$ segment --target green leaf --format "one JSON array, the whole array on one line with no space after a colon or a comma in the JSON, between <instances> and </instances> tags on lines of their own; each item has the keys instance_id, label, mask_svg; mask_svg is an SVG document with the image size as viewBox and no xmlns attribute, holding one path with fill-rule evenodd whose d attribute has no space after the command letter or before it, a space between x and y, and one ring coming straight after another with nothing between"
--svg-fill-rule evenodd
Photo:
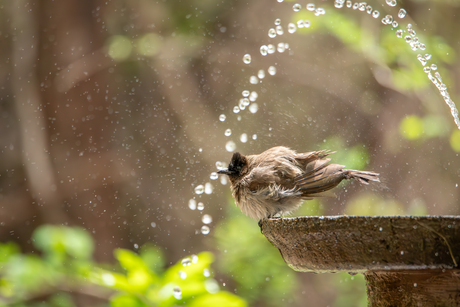
<instances>
[{"instance_id":1,"label":"green leaf","mask_svg":"<svg viewBox=\"0 0 460 307\"><path fill-rule=\"evenodd\" d=\"M92 254L94 249L92 237L83 228L77 227L69 227L48 225L44 225L37 228L34 232L32 238L34 245L40 250L48 254L61 253L65 253L76 258L89 259Z\"/></svg>"},{"instance_id":2,"label":"green leaf","mask_svg":"<svg viewBox=\"0 0 460 307\"><path fill-rule=\"evenodd\" d=\"M150 244L146 244L141 247L140 252L140 256L145 264L149 267L149 269L156 273L157 274L161 274L165 265L165 259L163 254L161 250L157 247Z\"/></svg>"},{"instance_id":3,"label":"green leaf","mask_svg":"<svg viewBox=\"0 0 460 307\"><path fill-rule=\"evenodd\" d=\"M457 152L460 152L460 130L454 130L451 135L450 138L450 144L453 150Z\"/></svg>"},{"instance_id":4,"label":"green leaf","mask_svg":"<svg viewBox=\"0 0 460 307\"><path fill-rule=\"evenodd\" d=\"M239 297L231 293L225 291L221 291L215 294L209 294L203 295L191 301L188 305L188 307L217 307L215 306L224 307L246 307L247 305L246 301Z\"/></svg>"},{"instance_id":5,"label":"green leaf","mask_svg":"<svg viewBox=\"0 0 460 307\"><path fill-rule=\"evenodd\" d=\"M422 137L424 133L424 127L422 119L416 115L409 115L411 116L407 116L401 121L399 129L401 135L405 138L409 140L414 140L418 139Z\"/></svg>"},{"instance_id":6,"label":"green leaf","mask_svg":"<svg viewBox=\"0 0 460 307\"><path fill-rule=\"evenodd\" d=\"M110 303L112 307L142 307L149 306L140 300L140 299L133 295L129 294L119 294L111 298Z\"/></svg>"},{"instance_id":7,"label":"green leaf","mask_svg":"<svg viewBox=\"0 0 460 307\"><path fill-rule=\"evenodd\" d=\"M129 271L134 270L145 267L145 263L143 261L141 257L132 251L125 249L115 249L114 254L115 258L119 261L120 265L125 269Z\"/></svg>"},{"instance_id":8,"label":"green leaf","mask_svg":"<svg viewBox=\"0 0 460 307\"><path fill-rule=\"evenodd\" d=\"M19 254L20 250L18 246L13 242L9 242L5 243L0 243L0 263L4 263L8 261L12 256Z\"/></svg>"}]
</instances>

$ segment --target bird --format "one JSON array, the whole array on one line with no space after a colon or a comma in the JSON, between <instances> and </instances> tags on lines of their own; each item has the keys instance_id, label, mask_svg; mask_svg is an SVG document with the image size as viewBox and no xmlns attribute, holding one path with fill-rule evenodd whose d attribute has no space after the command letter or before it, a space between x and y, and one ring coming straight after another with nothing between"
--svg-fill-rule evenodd
<instances>
[{"instance_id":1,"label":"bird","mask_svg":"<svg viewBox=\"0 0 460 307\"><path fill-rule=\"evenodd\" d=\"M331 159L327 157L335 152L323 150L301 153L284 146L275 146L257 155L244 155L235 151L227 168L220 169L216 173L228 175L231 185L231 191L236 203L242 212L253 219L263 220L290 213L299 208L305 200L310 200L316 197L336 197L330 190L335 187L343 180L354 179L367 186L370 182L380 182L379 174L371 171L346 170L344 165L330 164Z\"/></svg>"}]
</instances>

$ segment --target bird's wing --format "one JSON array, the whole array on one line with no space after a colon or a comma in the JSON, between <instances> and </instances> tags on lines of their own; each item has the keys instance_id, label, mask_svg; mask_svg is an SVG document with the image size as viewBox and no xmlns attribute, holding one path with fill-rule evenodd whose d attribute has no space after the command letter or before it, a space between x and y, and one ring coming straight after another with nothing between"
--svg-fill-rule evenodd
<instances>
[{"instance_id":1,"label":"bird's wing","mask_svg":"<svg viewBox=\"0 0 460 307\"><path fill-rule=\"evenodd\" d=\"M255 191L269 186L269 185L274 183L278 181L278 177L275 170L271 166L267 165L268 166L258 166L251 170L247 176L246 176L244 181L247 182L248 186L251 191Z\"/></svg>"},{"instance_id":2,"label":"bird's wing","mask_svg":"<svg viewBox=\"0 0 460 307\"><path fill-rule=\"evenodd\" d=\"M297 160L304 170L305 172L293 179L297 189L301 192L303 197L334 197L335 193L328 191L338 185L343 178L343 165L333 164L328 164L331 159L325 157L333 153L326 150L318 151L308 153L298 154L296 158Z\"/></svg>"}]
</instances>

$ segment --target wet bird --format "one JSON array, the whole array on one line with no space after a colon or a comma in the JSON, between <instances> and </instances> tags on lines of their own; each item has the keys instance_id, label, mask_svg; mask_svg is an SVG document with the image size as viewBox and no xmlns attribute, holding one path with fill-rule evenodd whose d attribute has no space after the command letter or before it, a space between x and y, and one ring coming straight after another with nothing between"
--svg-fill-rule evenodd
<instances>
[{"instance_id":1,"label":"wet bird","mask_svg":"<svg viewBox=\"0 0 460 307\"><path fill-rule=\"evenodd\" d=\"M296 209L305 201L316 197L335 196L330 190L338 185L344 179L355 179L359 182L366 185L370 182L380 182L378 173L368 171L346 170L343 165L335 164L327 164L332 160L326 157L333 153L327 150L323 150L304 153L299 153L286 147L278 146L269 149L258 155L243 155L237 152L233 154L228 168L219 170L218 174L226 174L230 178L232 195L242 212L254 219L260 220L288 213Z\"/></svg>"}]
</instances>

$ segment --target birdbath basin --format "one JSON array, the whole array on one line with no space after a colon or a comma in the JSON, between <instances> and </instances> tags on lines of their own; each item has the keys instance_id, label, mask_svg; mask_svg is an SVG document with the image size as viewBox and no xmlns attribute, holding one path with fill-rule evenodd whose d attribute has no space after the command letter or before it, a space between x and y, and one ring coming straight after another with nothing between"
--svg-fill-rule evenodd
<instances>
[{"instance_id":1,"label":"birdbath basin","mask_svg":"<svg viewBox=\"0 0 460 307\"><path fill-rule=\"evenodd\" d=\"M325 216L323 217L305 217L268 219L260 222L261 231L274 246L278 248L285 262L295 271L320 273L337 272L362 273L366 278L369 306L460 306L460 271L457 266L460 261L460 216L426 216L422 217L402 216Z\"/></svg>"}]
</instances>

